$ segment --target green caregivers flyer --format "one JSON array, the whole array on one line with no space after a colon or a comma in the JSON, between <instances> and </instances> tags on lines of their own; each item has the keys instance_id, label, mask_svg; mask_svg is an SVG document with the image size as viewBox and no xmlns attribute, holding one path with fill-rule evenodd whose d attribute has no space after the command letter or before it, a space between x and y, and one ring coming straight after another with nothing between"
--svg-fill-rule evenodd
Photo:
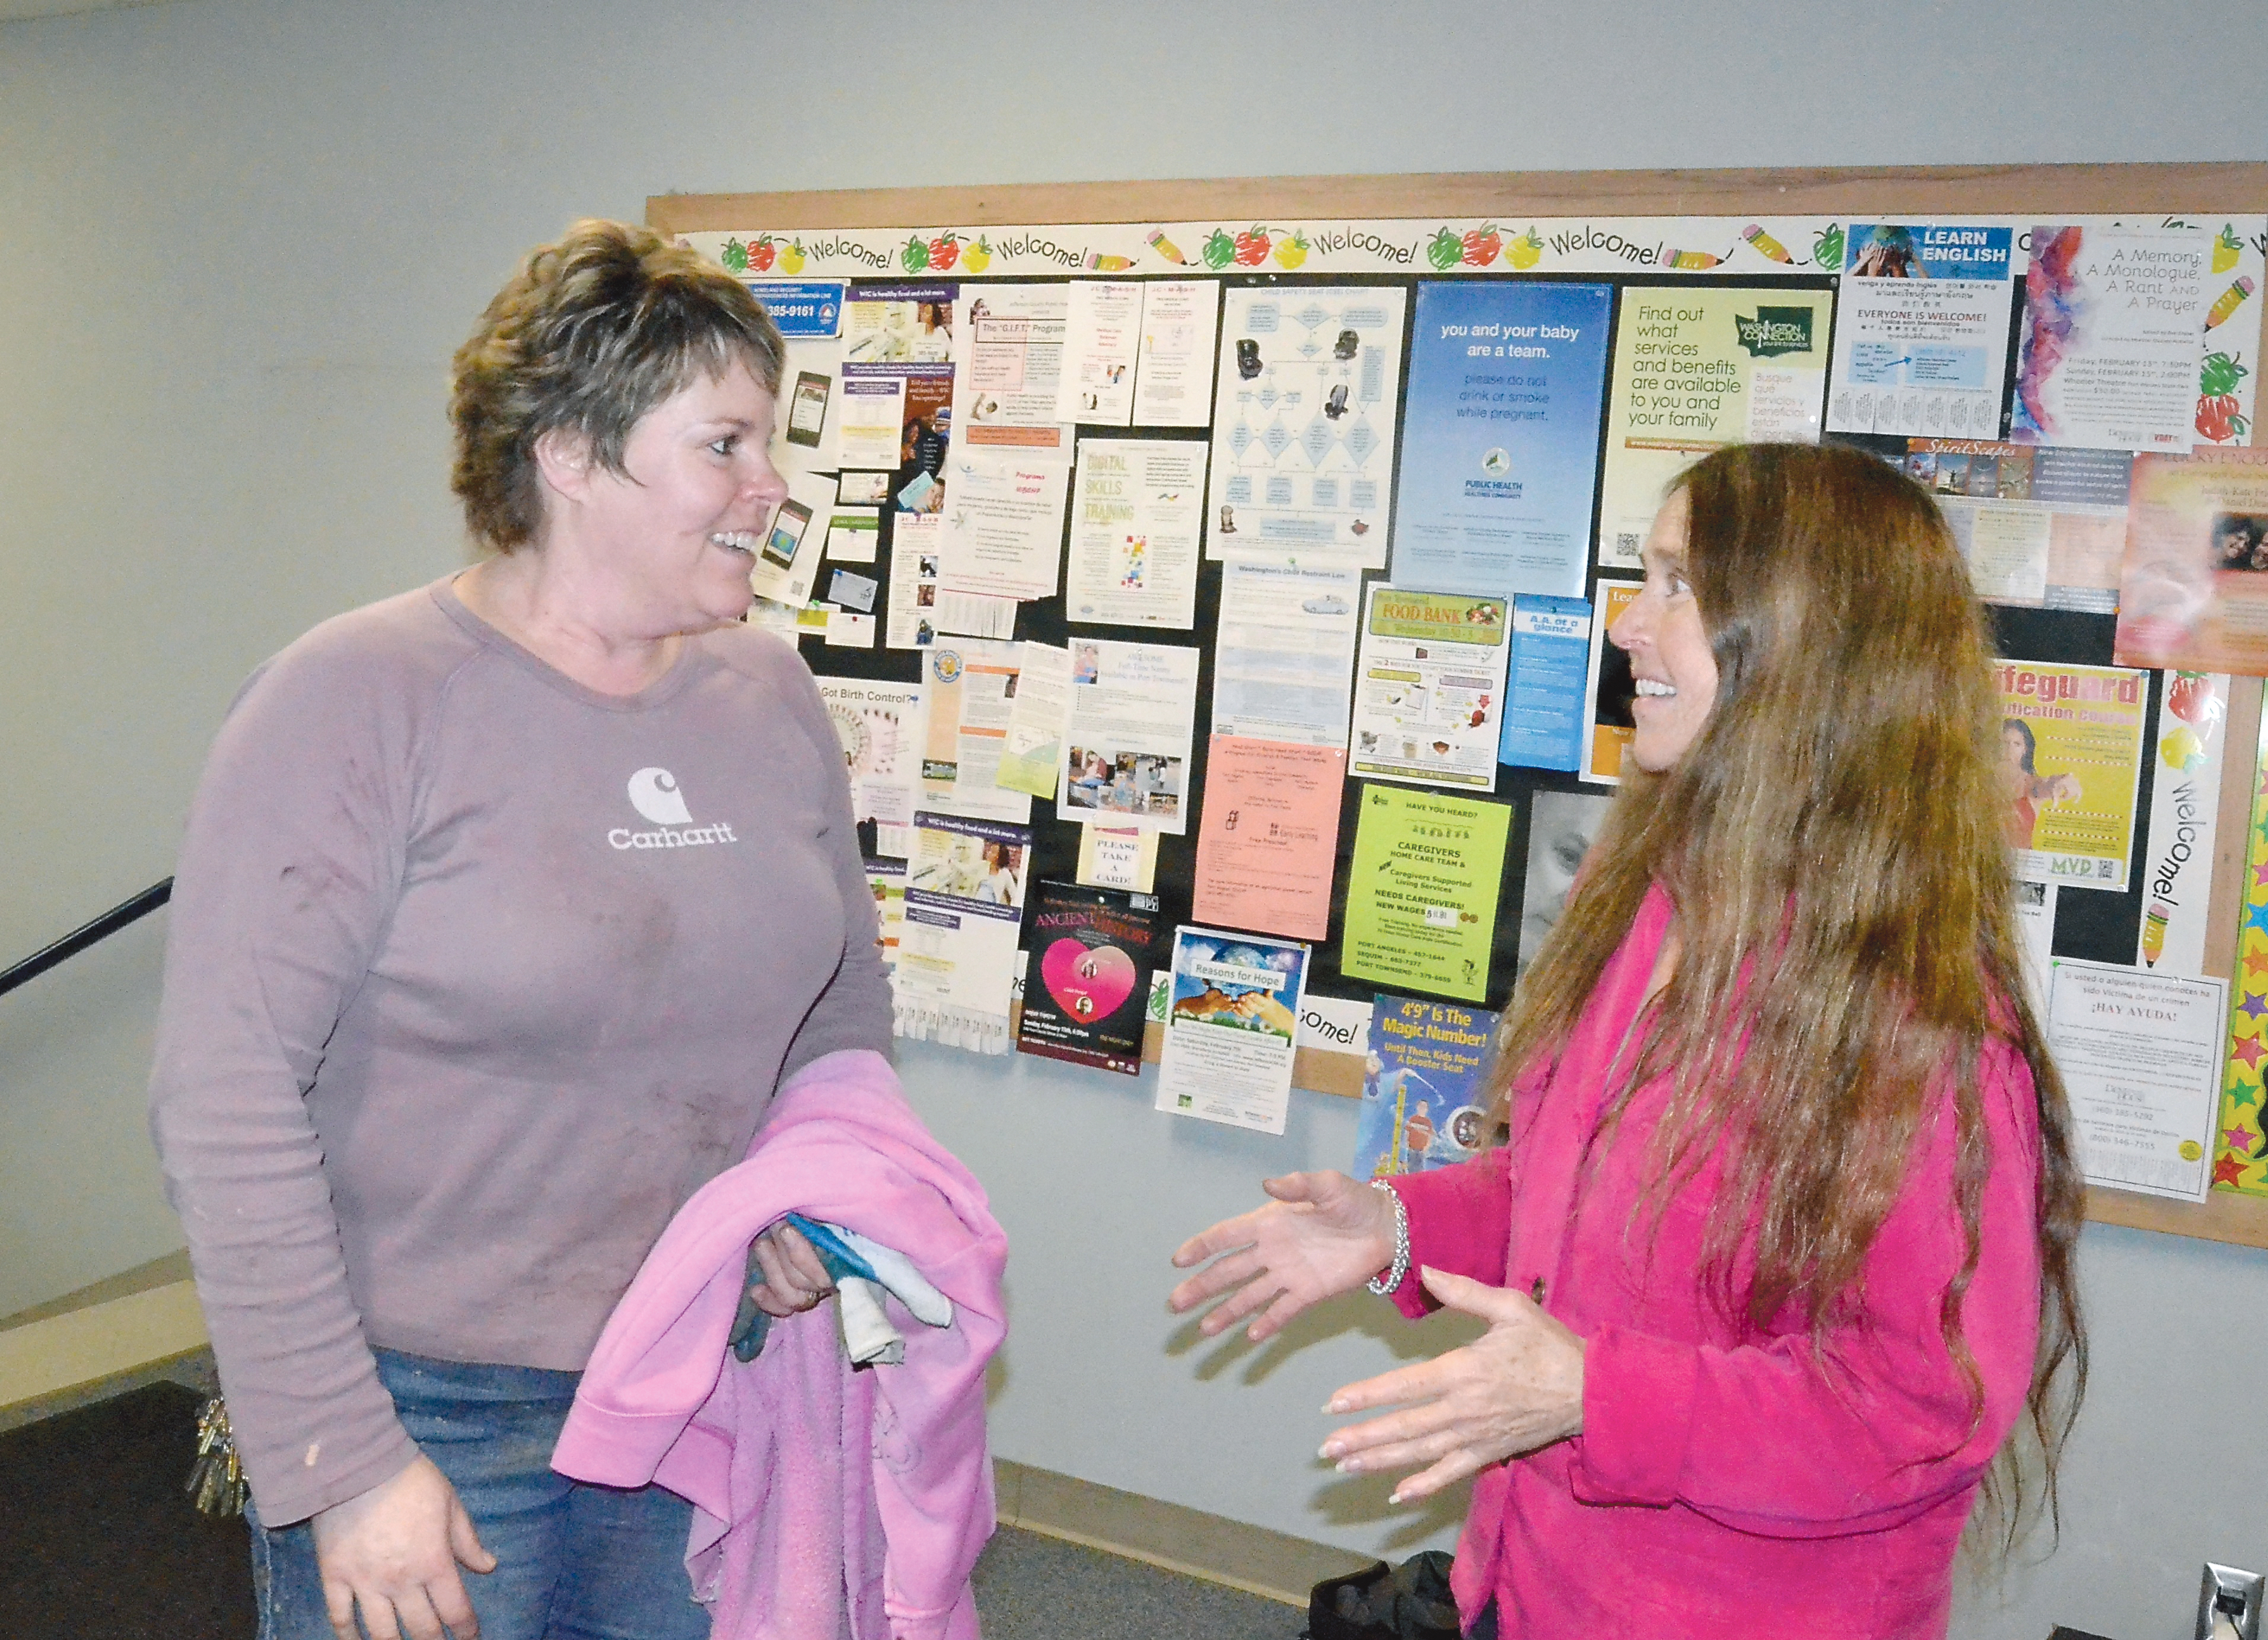
<instances>
[{"instance_id":1,"label":"green caregivers flyer","mask_svg":"<svg viewBox=\"0 0 2268 1640\"><path fill-rule=\"evenodd\" d=\"M1508 805L1444 794L1367 784L1361 791L1357 833L1347 893L1341 972L1404 989L1474 1001L1485 1000L1498 893L1512 811Z\"/></svg>"},{"instance_id":2,"label":"green caregivers flyer","mask_svg":"<svg viewBox=\"0 0 2268 1640\"><path fill-rule=\"evenodd\" d=\"M1599 563L1602 567L1638 568L1638 552L1670 481L1694 460L1735 442L1818 442L1826 385L1833 298L1828 291L1790 289L1683 286L1624 289L1612 367L1599 529Z\"/></svg>"}]
</instances>

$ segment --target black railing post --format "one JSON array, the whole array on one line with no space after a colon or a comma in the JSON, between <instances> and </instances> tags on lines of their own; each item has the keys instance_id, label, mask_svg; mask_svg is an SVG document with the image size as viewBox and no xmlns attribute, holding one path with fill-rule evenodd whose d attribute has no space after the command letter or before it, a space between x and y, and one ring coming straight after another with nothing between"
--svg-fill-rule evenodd
<instances>
[{"instance_id":1,"label":"black railing post","mask_svg":"<svg viewBox=\"0 0 2268 1640\"><path fill-rule=\"evenodd\" d=\"M0 995L4 995L166 904L170 898L174 880L170 876L0 974Z\"/></svg>"}]
</instances>

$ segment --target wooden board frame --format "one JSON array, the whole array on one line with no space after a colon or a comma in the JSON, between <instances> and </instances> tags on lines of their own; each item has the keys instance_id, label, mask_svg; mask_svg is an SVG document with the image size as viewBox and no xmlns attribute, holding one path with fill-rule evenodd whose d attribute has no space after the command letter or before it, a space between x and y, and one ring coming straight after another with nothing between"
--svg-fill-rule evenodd
<instances>
[{"instance_id":1,"label":"wooden board frame","mask_svg":"<svg viewBox=\"0 0 2268 1640\"><path fill-rule=\"evenodd\" d=\"M2268 212L2268 162L1469 173L1012 184L900 188L650 195L646 224L669 235L749 228L802 230L1242 219L1626 216L1863 215L2081 216ZM2263 697L2259 682L2237 679L2231 703L2207 938L2209 974L2228 977L2236 948L2236 883L2242 879ZM2094 1221L2268 1249L2268 1201L2217 1191L2202 1205L2097 1188L2088 1190L2087 1217ZM1362 1063L1356 1056L1300 1049L1297 1085L1347 1096L1359 1095ZM2251 442L2261 445L2266 414L2255 419Z\"/></svg>"}]
</instances>

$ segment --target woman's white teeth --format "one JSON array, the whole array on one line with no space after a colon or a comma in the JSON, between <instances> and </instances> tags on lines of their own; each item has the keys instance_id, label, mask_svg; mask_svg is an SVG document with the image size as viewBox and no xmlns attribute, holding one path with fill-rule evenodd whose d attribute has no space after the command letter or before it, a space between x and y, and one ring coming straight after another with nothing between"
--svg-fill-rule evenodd
<instances>
[{"instance_id":1,"label":"woman's white teeth","mask_svg":"<svg viewBox=\"0 0 2268 1640\"><path fill-rule=\"evenodd\" d=\"M710 538L711 542L730 550L748 554L754 554L756 538L751 532L714 532Z\"/></svg>"},{"instance_id":2,"label":"woman's white teeth","mask_svg":"<svg viewBox=\"0 0 2268 1640\"><path fill-rule=\"evenodd\" d=\"M1675 696L1678 692L1672 685L1648 679L1639 678L1635 680L1638 694L1642 696Z\"/></svg>"}]
</instances>

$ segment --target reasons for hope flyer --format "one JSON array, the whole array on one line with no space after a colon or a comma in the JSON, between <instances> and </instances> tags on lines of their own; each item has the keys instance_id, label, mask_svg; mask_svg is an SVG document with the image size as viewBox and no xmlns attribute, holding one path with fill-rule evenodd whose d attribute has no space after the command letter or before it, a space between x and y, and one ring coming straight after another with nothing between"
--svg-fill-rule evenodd
<instances>
[{"instance_id":1,"label":"reasons for hope flyer","mask_svg":"<svg viewBox=\"0 0 2268 1640\"><path fill-rule=\"evenodd\" d=\"M1396 585L1410 588L1507 597L1516 592L1579 597L1583 591L1612 290L1590 284L1429 283L1418 286L1391 569Z\"/></svg>"},{"instance_id":2,"label":"reasons for hope flyer","mask_svg":"<svg viewBox=\"0 0 2268 1640\"><path fill-rule=\"evenodd\" d=\"M1279 1135L1285 1131L1309 948L1304 944L1186 925L1176 929L1170 967L1169 1004L1156 1109Z\"/></svg>"},{"instance_id":3,"label":"reasons for hope flyer","mask_svg":"<svg viewBox=\"0 0 2268 1640\"><path fill-rule=\"evenodd\" d=\"M1341 972L1405 989L1478 1002L1485 1000L1511 811L1509 805L1445 794L1365 785L1360 790L1357 836L1347 882Z\"/></svg>"},{"instance_id":4,"label":"reasons for hope flyer","mask_svg":"<svg viewBox=\"0 0 2268 1640\"><path fill-rule=\"evenodd\" d=\"M1638 568L1640 548L1671 481L1699 457L1736 442L1818 442L1834 300L1830 291L1756 287L1634 287L1625 290L1615 349L1598 534L1602 566Z\"/></svg>"}]
</instances>

